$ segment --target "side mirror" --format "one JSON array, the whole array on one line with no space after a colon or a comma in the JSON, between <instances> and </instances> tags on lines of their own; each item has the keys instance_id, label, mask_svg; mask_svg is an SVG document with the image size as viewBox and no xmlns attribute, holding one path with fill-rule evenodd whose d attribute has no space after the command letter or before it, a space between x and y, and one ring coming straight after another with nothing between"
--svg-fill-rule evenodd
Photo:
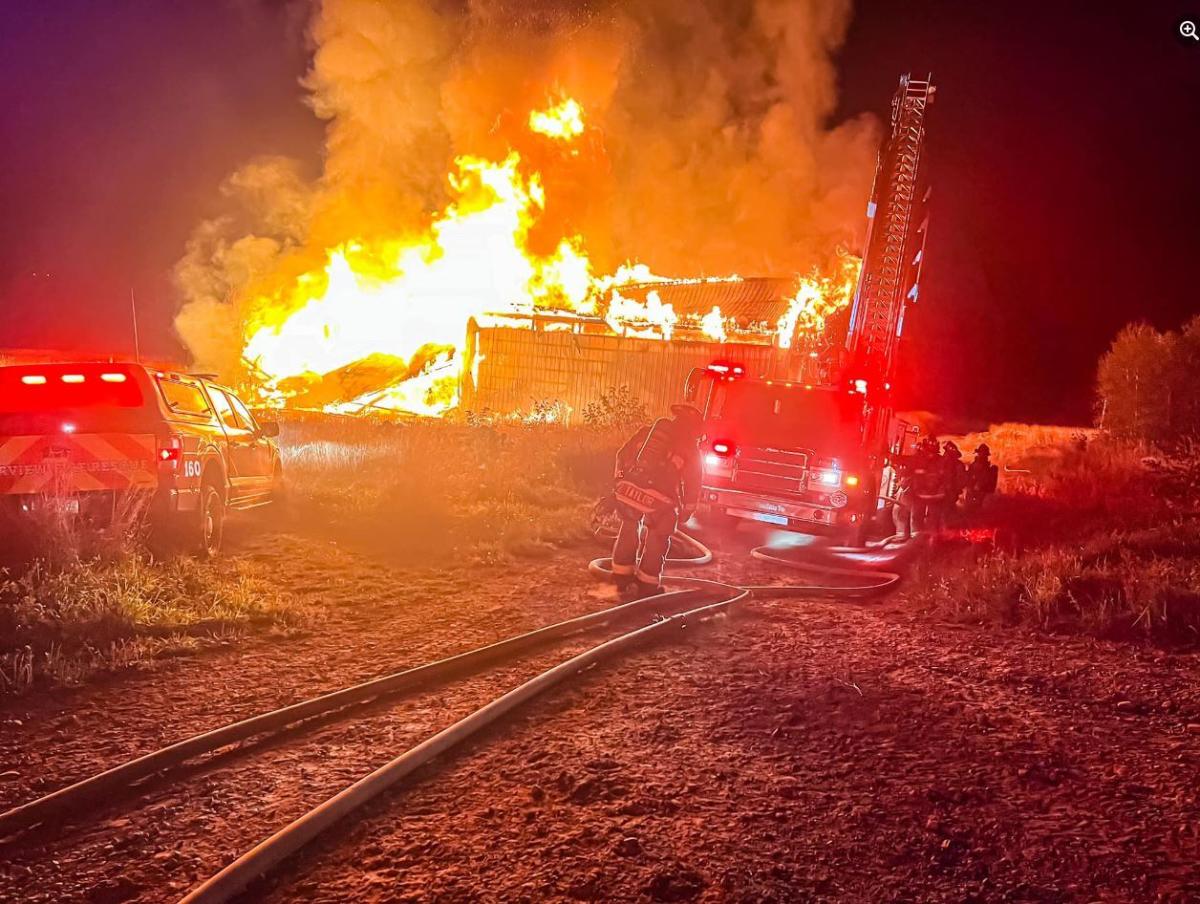
<instances>
[{"instance_id":1,"label":"side mirror","mask_svg":"<svg viewBox=\"0 0 1200 904\"><path fill-rule=\"evenodd\" d=\"M269 421L260 421L259 425L264 436L270 438L275 438L279 436L280 432L280 425L278 421L271 420Z\"/></svg>"}]
</instances>

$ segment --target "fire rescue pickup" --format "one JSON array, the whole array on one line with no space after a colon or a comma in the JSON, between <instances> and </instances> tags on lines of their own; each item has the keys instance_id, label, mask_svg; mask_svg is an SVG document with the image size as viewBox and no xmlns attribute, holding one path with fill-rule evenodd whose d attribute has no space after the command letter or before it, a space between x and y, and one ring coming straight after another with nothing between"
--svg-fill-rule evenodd
<instances>
[{"instance_id":1,"label":"fire rescue pickup","mask_svg":"<svg viewBox=\"0 0 1200 904\"><path fill-rule=\"evenodd\" d=\"M235 393L204 376L168 372L136 364L70 363L0 367L0 506L9 528L20 530L21 520L46 509L103 522L110 520L122 500L141 494L148 500L153 533L178 539L187 551L210 557L219 551L227 510L252 508L279 499L283 488L280 454L272 438L279 434L278 423L257 420Z\"/></svg>"}]
</instances>

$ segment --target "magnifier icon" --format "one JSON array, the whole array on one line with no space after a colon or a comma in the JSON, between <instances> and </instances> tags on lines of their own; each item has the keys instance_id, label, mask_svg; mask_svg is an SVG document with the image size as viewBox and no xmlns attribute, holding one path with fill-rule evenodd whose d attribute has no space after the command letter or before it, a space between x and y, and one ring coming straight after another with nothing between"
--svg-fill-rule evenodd
<instances>
[{"instance_id":1,"label":"magnifier icon","mask_svg":"<svg viewBox=\"0 0 1200 904\"><path fill-rule=\"evenodd\" d=\"M1190 20L1183 20L1179 26L1179 31L1182 36L1196 41L1200 41L1200 36L1198 36L1196 23Z\"/></svg>"}]
</instances>

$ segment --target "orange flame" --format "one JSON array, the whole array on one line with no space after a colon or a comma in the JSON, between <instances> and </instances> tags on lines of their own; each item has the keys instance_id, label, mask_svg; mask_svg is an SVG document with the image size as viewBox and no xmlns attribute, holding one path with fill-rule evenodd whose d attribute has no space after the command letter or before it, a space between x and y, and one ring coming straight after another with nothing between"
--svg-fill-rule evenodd
<instances>
[{"instance_id":1,"label":"orange flame","mask_svg":"<svg viewBox=\"0 0 1200 904\"><path fill-rule=\"evenodd\" d=\"M379 356L398 363L396 380L348 401L326 406L333 410L388 409L436 416L457 404L457 378L463 365L460 349L470 320L490 313L523 315L546 309L602 316L616 333L670 341L681 316L652 289L641 303L619 291L632 284L737 282L740 276L677 280L655 275L647 266L631 261L610 275L596 276L580 235L564 236L549 255L535 254L529 247L529 234L544 212L546 201L541 175L524 170L522 157L514 150L500 162L472 156L458 157L448 180L451 200L420 236L371 242L352 238L326 251L324 265L273 293L254 299L243 356L264 381L263 396L277 404L344 369ZM822 329L828 315L849 302L861 261L846 255L836 277L804 277L776 329L777 343L787 348L798 330ZM530 113L529 129L568 143L584 132L582 106L569 97L546 110ZM733 324L717 306L703 316L687 317L684 326L719 342L728 341Z\"/></svg>"},{"instance_id":2,"label":"orange flame","mask_svg":"<svg viewBox=\"0 0 1200 904\"><path fill-rule=\"evenodd\" d=\"M788 309L780 318L776 326L776 341L781 348L790 348L798 332L813 334L823 332L830 317L850 304L853 298L862 264L861 258L843 252L840 256L839 272L834 276L822 276L816 271L806 277L798 277L796 292L788 302Z\"/></svg>"},{"instance_id":3,"label":"orange flame","mask_svg":"<svg viewBox=\"0 0 1200 904\"><path fill-rule=\"evenodd\" d=\"M567 98L546 110L531 112L528 123L530 130L556 140L569 141L583 134L585 128L582 107L577 101L571 98Z\"/></svg>"}]
</instances>

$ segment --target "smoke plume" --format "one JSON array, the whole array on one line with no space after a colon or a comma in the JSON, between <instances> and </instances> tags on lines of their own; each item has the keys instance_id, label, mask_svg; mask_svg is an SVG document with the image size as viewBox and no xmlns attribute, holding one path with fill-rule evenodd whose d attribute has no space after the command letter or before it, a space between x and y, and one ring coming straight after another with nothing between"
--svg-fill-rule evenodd
<instances>
[{"instance_id":1,"label":"smoke plume","mask_svg":"<svg viewBox=\"0 0 1200 904\"><path fill-rule=\"evenodd\" d=\"M457 155L469 153L498 160L514 148L543 174L547 208L529 241L547 252L566 234L581 234L597 274L632 259L666 275L785 275L828 263L838 246L857 250L878 137L877 123L869 115L830 125L838 94L832 56L843 40L852 10L849 0L359 0L322 0L311 19L312 64L305 80L313 113L327 122L323 173L310 185L295 164L279 159L252 161L224 186L231 212L197 228L176 274L185 301L176 326L200 363L226 372L237 367L245 324L256 320L255 299L321 264L328 249L350 241L396 239L419 233L446 202L446 175ZM589 127L572 155L531 140L526 124L530 112L563 95L580 101Z\"/></svg>"}]
</instances>

